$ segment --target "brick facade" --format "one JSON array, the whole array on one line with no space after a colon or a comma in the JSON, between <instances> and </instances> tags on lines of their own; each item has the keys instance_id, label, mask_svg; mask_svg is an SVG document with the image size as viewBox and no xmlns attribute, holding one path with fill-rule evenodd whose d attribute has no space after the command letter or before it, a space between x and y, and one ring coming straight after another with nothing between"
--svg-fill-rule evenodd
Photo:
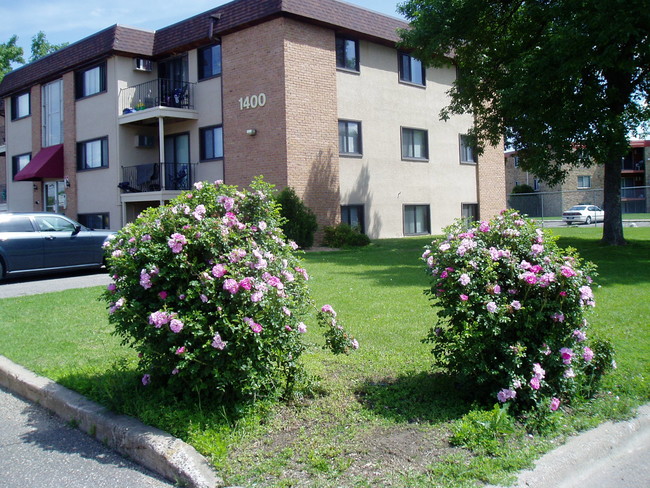
<instances>
[{"instance_id":1,"label":"brick facade","mask_svg":"<svg viewBox=\"0 0 650 488\"><path fill-rule=\"evenodd\" d=\"M498 145L486 147L482 155L479 157L477 167L477 189L479 205L479 215L482 220L487 220L498 214L507 207L506 199L503 190L505 186L505 170L503 162L504 147L502 143Z\"/></svg>"},{"instance_id":2,"label":"brick facade","mask_svg":"<svg viewBox=\"0 0 650 488\"><path fill-rule=\"evenodd\" d=\"M285 60L287 123L288 183L316 214L320 228L337 223L340 219L338 126L335 45L335 39L333 30L313 26L287 19L285 23Z\"/></svg>"},{"instance_id":3,"label":"brick facade","mask_svg":"<svg viewBox=\"0 0 650 488\"><path fill-rule=\"evenodd\" d=\"M246 187L254 177L260 175L280 189L290 185L317 215L319 227L337 222L339 215L338 133L336 95L335 44L333 31L284 18L283 17L222 37L223 69L224 174L226 183ZM242 108L240 98L265 95L265 106L253 108ZM247 130L256 130L256 135L249 136Z\"/></svg>"},{"instance_id":4,"label":"brick facade","mask_svg":"<svg viewBox=\"0 0 650 488\"><path fill-rule=\"evenodd\" d=\"M74 72L68 72L63 77L63 127L64 149L64 176L70 185L65 191L66 197L66 207L65 214L73 219L77 219L77 190L76 175L77 171L76 156L76 113Z\"/></svg>"}]
</instances>

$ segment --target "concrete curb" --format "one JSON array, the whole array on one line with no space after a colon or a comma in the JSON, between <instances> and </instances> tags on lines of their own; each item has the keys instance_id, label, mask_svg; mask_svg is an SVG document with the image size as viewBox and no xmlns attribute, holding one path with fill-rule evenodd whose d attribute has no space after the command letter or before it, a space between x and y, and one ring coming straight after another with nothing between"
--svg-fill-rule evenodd
<instances>
[{"instance_id":1,"label":"concrete curb","mask_svg":"<svg viewBox=\"0 0 650 488\"><path fill-rule=\"evenodd\" d=\"M161 430L147 426L132 417L112 413L104 407L89 400L77 393L32 372L0 355L0 385L29 400L39 404L68 422L74 423L80 430L143 466L173 482L194 488L214 488L223 486L223 482L214 471L206 460L193 447Z\"/></svg>"},{"instance_id":2,"label":"concrete curb","mask_svg":"<svg viewBox=\"0 0 650 488\"><path fill-rule=\"evenodd\" d=\"M650 403L637 409L636 417L628 421L616 422L608 421L595 428L570 438L565 443L546 454L536 461L534 469L521 471L513 488L578 488L586 486L608 487L613 486L648 486L643 472L634 473L628 472L630 479L611 482L612 473L616 474L614 467L630 463L641 465L634 460L646 458L650 443ZM638 480L639 475L644 479Z\"/></svg>"}]
</instances>

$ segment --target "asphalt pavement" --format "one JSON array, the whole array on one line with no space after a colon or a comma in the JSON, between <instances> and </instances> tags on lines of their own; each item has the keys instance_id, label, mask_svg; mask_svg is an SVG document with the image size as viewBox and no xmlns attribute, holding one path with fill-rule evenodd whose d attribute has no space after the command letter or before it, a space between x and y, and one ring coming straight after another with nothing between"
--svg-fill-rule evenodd
<instances>
[{"instance_id":1,"label":"asphalt pavement","mask_svg":"<svg viewBox=\"0 0 650 488\"><path fill-rule=\"evenodd\" d=\"M207 488L222 486L222 482L205 461L193 448L163 432L144 425L129 417L116 415L47 379L36 375L0 356L0 472L3 476L1 486L8 488L93 488L114 487L127 488L170 487L176 479L184 486ZM538 460L534 468L520 473L514 488L646 488L650 486L650 403L639 409L634 419L616 423L608 422L594 429L573 437ZM111 280L105 272L84 275L54 276L43 279L14 280L0 284L0 298L33 294L90 286L104 286Z\"/></svg>"},{"instance_id":2,"label":"asphalt pavement","mask_svg":"<svg viewBox=\"0 0 650 488\"><path fill-rule=\"evenodd\" d=\"M3 488L160 488L176 486L120 455L78 429L66 423L49 411L10 392L4 388L0 388L1 419L0 424L0 470Z\"/></svg>"}]
</instances>

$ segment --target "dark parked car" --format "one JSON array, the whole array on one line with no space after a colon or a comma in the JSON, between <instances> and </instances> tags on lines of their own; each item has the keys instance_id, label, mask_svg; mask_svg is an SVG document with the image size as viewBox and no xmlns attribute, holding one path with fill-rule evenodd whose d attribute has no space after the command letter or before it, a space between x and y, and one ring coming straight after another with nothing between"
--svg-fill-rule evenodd
<instances>
[{"instance_id":1,"label":"dark parked car","mask_svg":"<svg viewBox=\"0 0 650 488\"><path fill-rule=\"evenodd\" d=\"M0 279L21 274L27 274L86 268L97 268L102 266L104 261L103 243L115 232L100 230L91 230L64 216L52 213L0 213Z\"/></svg>"}]
</instances>

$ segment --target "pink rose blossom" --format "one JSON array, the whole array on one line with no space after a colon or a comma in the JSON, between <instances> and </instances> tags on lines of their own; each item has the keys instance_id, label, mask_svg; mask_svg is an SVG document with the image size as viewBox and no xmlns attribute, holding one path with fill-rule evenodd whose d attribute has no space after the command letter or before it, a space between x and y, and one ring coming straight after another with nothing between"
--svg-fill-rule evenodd
<instances>
[{"instance_id":1,"label":"pink rose blossom","mask_svg":"<svg viewBox=\"0 0 650 488\"><path fill-rule=\"evenodd\" d=\"M583 353L583 360L584 358L585 362L589 362L593 359L594 355L594 353L589 347L585 347Z\"/></svg>"},{"instance_id":2,"label":"pink rose blossom","mask_svg":"<svg viewBox=\"0 0 650 488\"><path fill-rule=\"evenodd\" d=\"M177 254L181 252L184 245L188 244L185 236L179 233L173 233L168 241L168 245L173 253Z\"/></svg>"},{"instance_id":3,"label":"pink rose blossom","mask_svg":"<svg viewBox=\"0 0 650 488\"><path fill-rule=\"evenodd\" d=\"M553 397L550 402L550 409L551 411L555 411L559 408L560 404L560 400L558 398L554 397Z\"/></svg>"},{"instance_id":4,"label":"pink rose blossom","mask_svg":"<svg viewBox=\"0 0 650 488\"><path fill-rule=\"evenodd\" d=\"M504 403L510 399L514 399L516 396L516 391L515 391L511 389L503 389L498 392L497 397L498 401L502 403Z\"/></svg>"},{"instance_id":5,"label":"pink rose blossom","mask_svg":"<svg viewBox=\"0 0 650 488\"><path fill-rule=\"evenodd\" d=\"M300 334L303 334L307 332L307 326L302 322L301 321L298 325L297 329Z\"/></svg>"},{"instance_id":6,"label":"pink rose blossom","mask_svg":"<svg viewBox=\"0 0 650 488\"><path fill-rule=\"evenodd\" d=\"M567 365L571 364L573 355L573 351L569 348L564 347L560 349L560 353L562 360L565 365Z\"/></svg>"},{"instance_id":7,"label":"pink rose blossom","mask_svg":"<svg viewBox=\"0 0 650 488\"><path fill-rule=\"evenodd\" d=\"M540 379L536 377L533 377L530 381L530 387L535 390L539 390L540 386Z\"/></svg>"},{"instance_id":8,"label":"pink rose blossom","mask_svg":"<svg viewBox=\"0 0 650 488\"><path fill-rule=\"evenodd\" d=\"M213 336L213 341L211 345L212 347L217 349L222 350L226 347L227 343L226 341L223 341L219 333L218 332Z\"/></svg>"},{"instance_id":9,"label":"pink rose blossom","mask_svg":"<svg viewBox=\"0 0 650 488\"><path fill-rule=\"evenodd\" d=\"M212 269L212 275L217 278L220 278L224 276L227 272L228 271L225 265L221 264L216 264Z\"/></svg>"},{"instance_id":10,"label":"pink rose blossom","mask_svg":"<svg viewBox=\"0 0 650 488\"><path fill-rule=\"evenodd\" d=\"M495 313L496 312L498 307L497 306L495 302L489 302L486 306L487 311L491 313Z\"/></svg>"},{"instance_id":11,"label":"pink rose blossom","mask_svg":"<svg viewBox=\"0 0 650 488\"><path fill-rule=\"evenodd\" d=\"M175 353L176 355L180 355L184 354L186 350L185 346L178 347Z\"/></svg>"},{"instance_id":12,"label":"pink rose blossom","mask_svg":"<svg viewBox=\"0 0 650 488\"><path fill-rule=\"evenodd\" d=\"M334 317L338 316L337 315L335 311L331 305L327 305L327 304L322 306L321 311L327 313L331 314Z\"/></svg>"},{"instance_id":13,"label":"pink rose blossom","mask_svg":"<svg viewBox=\"0 0 650 488\"><path fill-rule=\"evenodd\" d=\"M184 325L182 321L178 319L172 319L170 323L170 330L175 333L178 333L183 329Z\"/></svg>"},{"instance_id":14,"label":"pink rose blossom","mask_svg":"<svg viewBox=\"0 0 650 488\"><path fill-rule=\"evenodd\" d=\"M144 386L147 386L150 382L151 379L150 374L144 374L141 381Z\"/></svg>"},{"instance_id":15,"label":"pink rose blossom","mask_svg":"<svg viewBox=\"0 0 650 488\"><path fill-rule=\"evenodd\" d=\"M228 291L229 292L233 295L235 295L239 290L239 284L236 280L232 279L226 279L223 285L223 289Z\"/></svg>"},{"instance_id":16,"label":"pink rose blossom","mask_svg":"<svg viewBox=\"0 0 650 488\"><path fill-rule=\"evenodd\" d=\"M469 299L468 295L462 294L460 296L461 301L467 301Z\"/></svg>"}]
</instances>

